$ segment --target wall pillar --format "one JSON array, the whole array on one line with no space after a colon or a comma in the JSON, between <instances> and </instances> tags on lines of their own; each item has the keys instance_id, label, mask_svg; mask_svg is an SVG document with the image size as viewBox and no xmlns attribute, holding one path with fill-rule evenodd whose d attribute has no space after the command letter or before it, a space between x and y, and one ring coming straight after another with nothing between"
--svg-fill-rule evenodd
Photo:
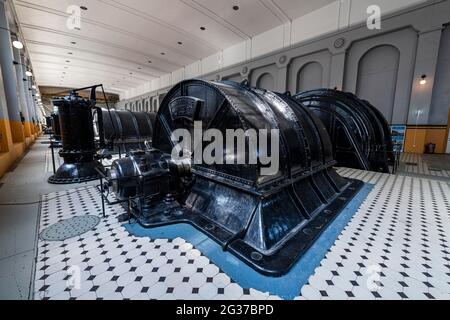
<instances>
[{"instance_id":1,"label":"wall pillar","mask_svg":"<svg viewBox=\"0 0 450 320\"><path fill-rule=\"evenodd\" d=\"M1 65L0 68L0 178L2 175L2 168L5 167L6 169L9 164L9 152L12 147L12 140L11 136L8 116L7 112L6 101L4 90L2 72Z\"/></svg>"},{"instance_id":2,"label":"wall pillar","mask_svg":"<svg viewBox=\"0 0 450 320\"><path fill-rule=\"evenodd\" d=\"M278 69L278 74L276 80L276 86L275 91L282 93L286 92L288 90L287 86L287 82L288 70L287 66L284 66Z\"/></svg>"},{"instance_id":3,"label":"wall pillar","mask_svg":"<svg viewBox=\"0 0 450 320\"><path fill-rule=\"evenodd\" d=\"M14 60L18 63L15 65L18 89L19 94L20 110L22 113L23 118L24 134L26 138L31 136L29 120L28 101L27 103L24 81L27 78L24 78L23 66L21 62L21 57L19 49L13 48Z\"/></svg>"},{"instance_id":4,"label":"wall pillar","mask_svg":"<svg viewBox=\"0 0 450 320\"><path fill-rule=\"evenodd\" d=\"M344 85L345 64L346 56L346 52L344 51L342 52L336 53L331 56L330 76L329 83L329 88L335 88L335 86L338 90L342 90Z\"/></svg>"},{"instance_id":5,"label":"wall pillar","mask_svg":"<svg viewBox=\"0 0 450 320\"><path fill-rule=\"evenodd\" d=\"M427 124L431 105L437 63L441 36L442 32L442 27L437 28L419 33L416 60L414 70L413 81L410 104L408 115L408 125L417 125ZM426 75L426 84L422 85L419 83L422 75Z\"/></svg>"},{"instance_id":6,"label":"wall pillar","mask_svg":"<svg viewBox=\"0 0 450 320\"><path fill-rule=\"evenodd\" d=\"M6 4L4 0L0 0L0 65L2 70L2 74L5 94L5 98L7 107L9 122L11 129L12 138L14 143L24 142L24 132L22 123L20 117L20 106L17 94L17 83L13 65L12 48L10 38L10 32L8 26L8 22L6 14Z\"/></svg>"},{"instance_id":7,"label":"wall pillar","mask_svg":"<svg viewBox=\"0 0 450 320\"><path fill-rule=\"evenodd\" d=\"M24 66L28 65L25 63L27 62L24 55L20 55L21 60L20 63L22 64L22 71L23 86L25 97L27 104L28 113L28 117L27 121L30 128L30 131L31 135L35 135L35 129L33 125L32 119L33 115L33 109L34 107L32 93L33 95L32 83L28 78L26 75L26 69Z\"/></svg>"}]
</instances>

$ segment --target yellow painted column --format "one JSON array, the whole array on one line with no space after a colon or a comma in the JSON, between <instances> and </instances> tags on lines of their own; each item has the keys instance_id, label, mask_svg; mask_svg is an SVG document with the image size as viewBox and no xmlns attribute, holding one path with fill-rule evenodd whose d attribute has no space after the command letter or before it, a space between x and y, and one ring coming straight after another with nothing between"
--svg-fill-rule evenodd
<instances>
[{"instance_id":1,"label":"yellow painted column","mask_svg":"<svg viewBox=\"0 0 450 320\"><path fill-rule=\"evenodd\" d=\"M23 143L25 139L23 126L21 121L17 85L17 76L15 70L14 71L12 45L10 36L9 27L6 11L6 4L4 1L0 1L0 64L2 75L8 118L10 122L11 134L13 143Z\"/></svg>"},{"instance_id":2,"label":"yellow painted column","mask_svg":"<svg viewBox=\"0 0 450 320\"><path fill-rule=\"evenodd\" d=\"M3 90L0 105L0 177L3 176L8 169L23 153L26 147L25 143L24 126L21 120L17 86L17 75L14 68L13 61L12 45L10 35L9 27L6 10L6 4L4 0L0 0L0 90Z\"/></svg>"},{"instance_id":3,"label":"yellow painted column","mask_svg":"<svg viewBox=\"0 0 450 320\"><path fill-rule=\"evenodd\" d=\"M25 121L24 124L24 131L25 137L30 137L31 135L31 128L29 122Z\"/></svg>"},{"instance_id":4,"label":"yellow painted column","mask_svg":"<svg viewBox=\"0 0 450 320\"><path fill-rule=\"evenodd\" d=\"M10 120L10 125L12 137L14 143L19 143L24 142L25 138L24 131L24 127L21 121Z\"/></svg>"},{"instance_id":5,"label":"yellow painted column","mask_svg":"<svg viewBox=\"0 0 450 320\"><path fill-rule=\"evenodd\" d=\"M17 158L12 138L11 133L10 123L8 119L3 118L2 110L0 110L0 179L6 173L11 165L15 162Z\"/></svg>"},{"instance_id":6,"label":"yellow painted column","mask_svg":"<svg viewBox=\"0 0 450 320\"><path fill-rule=\"evenodd\" d=\"M6 119L0 119L0 153L8 153L10 149L10 144L12 144L12 140L10 138L10 134L9 121Z\"/></svg>"}]
</instances>

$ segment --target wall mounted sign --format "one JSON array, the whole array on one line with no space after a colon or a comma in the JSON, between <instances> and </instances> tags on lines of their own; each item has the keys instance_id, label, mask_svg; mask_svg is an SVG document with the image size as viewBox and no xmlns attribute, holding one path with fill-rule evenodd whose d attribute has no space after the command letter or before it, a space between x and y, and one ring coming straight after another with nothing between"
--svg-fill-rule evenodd
<instances>
[{"instance_id":1,"label":"wall mounted sign","mask_svg":"<svg viewBox=\"0 0 450 320\"><path fill-rule=\"evenodd\" d=\"M406 126L402 125L392 125L391 128L391 132L393 147L394 151L396 151L403 152L404 148L405 137L406 131Z\"/></svg>"}]
</instances>

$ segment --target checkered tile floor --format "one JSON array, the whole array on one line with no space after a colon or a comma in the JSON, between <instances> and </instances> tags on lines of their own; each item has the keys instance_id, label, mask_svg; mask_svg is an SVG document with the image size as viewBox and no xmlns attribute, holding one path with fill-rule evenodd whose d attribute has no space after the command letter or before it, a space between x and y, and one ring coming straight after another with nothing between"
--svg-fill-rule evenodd
<instances>
[{"instance_id":1,"label":"checkered tile floor","mask_svg":"<svg viewBox=\"0 0 450 320\"><path fill-rule=\"evenodd\" d=\"M433 159L439 159L439 161L433 161L436 162L440 162L450 160L450 156L446 155L426 155L410 153L402 153L400 159L401 166L400 166L399 170L407 173L411 173L427 175L437 176L450 178L450 171L440 168L436 168L432 166Z\"/></svg>"},{"instance_id":2,"label":"checkered tile floor","mask_svg":"<svg viewBox=\"0 0 450 320\"><path fill-rule=\"evenodd\" d=\"M341 168L339 174L375 184L373 190L309 279L309 283L300 290L298 299L450 299L450 253L448 237L450 233L450 187L448 183L426 179L391 175ZM120 206L107 206L107 215L95 229L81 236L61 242L46 242L39 239L35 281L35 299L271 299L279 298L250 288L242 288L184 239L178 238L174 240L131 237L115 217L124 211ZM82 214L101 214L100 198L96 189L91 186L43 196L40 230L58 221Z\"/></svg>"}]
</instances>

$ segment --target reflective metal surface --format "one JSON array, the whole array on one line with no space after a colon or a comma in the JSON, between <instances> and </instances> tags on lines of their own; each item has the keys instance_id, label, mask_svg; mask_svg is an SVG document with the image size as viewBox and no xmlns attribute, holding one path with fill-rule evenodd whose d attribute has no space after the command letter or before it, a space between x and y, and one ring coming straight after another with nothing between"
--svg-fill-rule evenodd
<instances>
[{"instance_id":1,"label":"reflective metal surface","mask_svg":"<svg viewBox=\"0 0 450 320\"><path fill-rule=\"evenodd\" d=\"M132 150L138 150L147 148L144 144L147 140L150 144L152 140L155 117L155 113L139 112L135 112L127 110L109 110L99 108L97 111L97 125L100 137L100 142L104 149L101 153L125 153Z\"/></svg>"},{"instance_id":2,"label":"reflective metal surface","mask_svg":"<svg viewBox=\"0 0 450 320\"><path fill-rule=\"evenodd\" d=\"M56 113L52 113L51 118L51 124L53 135L54 140L57 141L61 141L61 131L60 126L59 115Z\"/></svg>"},{"instance_id":3,"label":"reflective metal surface","mask_svg":"<svg viewBox=\"0 0 450 320\"><path fill-rule=\"evenodd\" d=\"M219 243L224 250L228 250L260 272L274 276L285 274L342 209L363 184L359 181L344 179L334 171L331 142L325 127L313 112L289 96L256 89L234 82L208 82L200 80L187 80L173 87L167 94L158 112L153 135L153 146L163 154L155 158L156 151L146 152L116 161L110 174L110 185L115 185L115 192L122 200L128 197L131 213L145 228L176 223L190 223ZM193 163L191 176L181 174L179 170L166 170L164 180L158 177L160 159L169 157L176 142L172 138L173 131L183 128L193 131L195 120L203 123L202 132L214 128L226 135L226 129L279 130L279 170L272 175L263 175L261 169L265 167L259 160L256 164L226 164L226 159L238 156L227 144L223 144L223 164ZM245 159L250 156L251 139L245 139ZM191 158L207 146L208 142L203 142L203 148L195 148ZM261 155L262 151L258 143L257 154ZM145 165L146 170L142 170L141 160ZM269 144L268 150L272 150L274 146Z\"/></svg>"},{"instance_id":4,"label":"reflective metal surface","mask_svg":"<svg viewBox=\"0 0 450 320\"><path fill-rule=\"evenodd\" d=\"M79 183L98 179L99 175L96 168L103 170L103 166L98 161L94 159L96 152L96 148L94 139L93 120L92 112L93 106L90 100L84 100L73 91L70 95L62 99L54 100L53 103L58 109L58 118L62 141L62 148L59 154L64 158L64 162L59 168L55 174L48 179L48 182L54 184L64 184ZM55 121L55 128L58 127Z\"/></svg>"},{"instance_id":5,"label":"reflective metal surface","mask_svg":"<svg viewBox=\"0 0 450 320\"><path fill-rule=\"evenodd\" d=\"M373 106L369 102L359 99L355 95L335 90L325 89L318 89L297 94L294 98L309 108L318 116L325 126L331 138L333 149L333 156L340 166L387 173L391 172L388 166L394 163L394 157L391 136L389 126L383 115Z\"/></svg>"}]
</instances>

